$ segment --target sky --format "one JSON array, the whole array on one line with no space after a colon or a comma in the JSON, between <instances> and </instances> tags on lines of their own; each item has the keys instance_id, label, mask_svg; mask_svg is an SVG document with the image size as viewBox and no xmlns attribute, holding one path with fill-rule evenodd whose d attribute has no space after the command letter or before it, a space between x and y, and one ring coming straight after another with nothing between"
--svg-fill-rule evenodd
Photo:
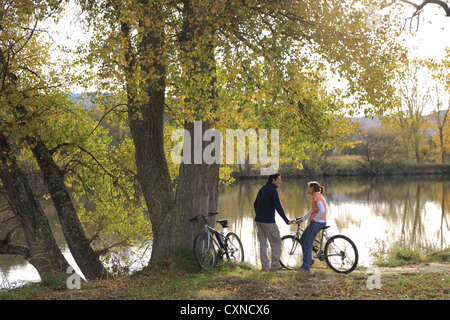
<instances>
[{"instance_id":1,"label":"sky","mask_svg":"<svg viewBox=\"0 0 450 320\"><path fill-rule=\"evenodd\" d=\"M450 46L450 17L446 17L444 11L440 6L433 4L429 4L424 7L424 11L420 15L419 25L417 25L417 18L411 24L410 20L406 20L406 27L411 27L412 35L406 37L408 46L412 50L411 53L416 56L426 59L442 59L445 54L445 48ZM404 18L406 19L412 16L414 9L413 7L405 6Z\"/></svg>"},{"instance_id":2,"label":"sky","mask_svg":"<svg viewBox=\"0 0 450 320\"><path fill-rule=\"evenodd\" d=\"M450 47L450 17L446 17L443 9L437 5L433 4L428 4L420 15L420 22L417 26L417 19L414 19L411 24L409 19L413 14L415 9L411 6L404 4L402 8L404 8L402 15L406 21L405 26L413 31L413 35L407 36L407 44L412 50L412 54L428 59L435 58L439 59L443 57L446 46ZM72 2L66 12L67 18L63 19L58 25L58 31L59 35L55 36L55 40L67 44L74 44L79 40L83 40L84 35L80 30L80 23L76 18L76 7Z\"/></svg>"},{"instance_id":3,"label":"sky","mask_svg":"<svg viewBox=\"0 0 450 320\"><path fill-rule=\"evenodd\" d=\"M411 20L406 20L406 27L410 28L412 35L405 35L407 47L410 49L410 56L420 58L426 60L433 60L438 61L446 57L446 49L450 51L450 17L446 17L444 9L435 4L427 4L424 8L423 12L419 15L419 20L415 19L411 22ZM439 98L445 105L446 101L450 101L450 96L449 92L442 89L439 94ZM424 81L418 86L424 91L430 89L429 79L424 76L421 80ZM424 115L430 114L434 108L432 103L429 99L427 104L423 111ZM411 17L415 9L406 5L404 15L405 19ZM436 101L436 94L432 92L430 93L432 101Z\"/></svg>"}]
</instances>

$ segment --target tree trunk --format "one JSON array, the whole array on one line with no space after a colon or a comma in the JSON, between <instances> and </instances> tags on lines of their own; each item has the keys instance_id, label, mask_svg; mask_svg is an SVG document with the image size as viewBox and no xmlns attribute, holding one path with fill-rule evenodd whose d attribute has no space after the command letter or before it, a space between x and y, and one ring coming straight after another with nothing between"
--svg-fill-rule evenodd
<instances>
[{"instance_id":1,"label":"tree trunk","mask_svg":"<svg viewBox=\"0 0 450 320\"><path fill-rule=\"evenodd\" d=\"M439 129L439 142L441 150L441 163L444 164L446 163L446 152L445 148L446 146L444 144L444 140L443 127L440 126L438 129Z\"/></svg>"},{"instance_id":2,"label":"tree trunk","mask_svg":"<svg viewBox=\"0 0 450 320\"><path fill-rule=\"evenodd\" d=\"M180 37L182 57L184 64L185 76L194 79L191 86L187 88L185 103L188 109L193 108L196 116L194 120L200 120L196 124L189 121L185 122L184 129L188 132L191 139L191 150L187 150L190 154L191 163L182 163L179 172L176 200L177 211L179 215L179 228L184 231L175 234L179 245L192 248L193 239L203 228L202 219L191 223L187 221L192 217L217 211L218 201L219 171L219 165L218 161L209 164L205 162L203 151L210 142L203 142L203 136L206 131L212 129L212 123L215 119L210 116L217 110L217 84L214 39L214 28L208 16L212 17L209 4L185 0L183 10L184 19ZM201 148L196 147L196 143L200 145L201 140ZM214 218L208 223L213 224ZM200 123L201 130L197 129ZM189 224L187 229L185 224Z\"/></svg>"},{"instance_id":3,"label":"tree trunk","mask_svg":"<svg viewBox=\"0 0 450 320\"><path fill-rule=\"evenodd\" d=\"M88 240L85 235L84 230L78 218L77 213L58 166L54 161L46 145L42 141L28 137L26 139L32 150L34 156L43 174L45 183L49 191L60 221L62 230L68 246L75 261L86 278L91 280L103 278L107 277L107 272L104 268L98 256L92 248Z\"/></svg>"},{"instance_id":4,"label":"tree trunk","mask_svg":"<svg viewBox=\"0 0 450 320\"><path fill-rule=\"evenodd\" d=\"M124 23L121 24L121 32L126 40L125 59L128 63L125 67L129 126L135 146L136 162L139 180L146 202L153 229L153 242L151 263L170 257L180 248L192 248L192 238L198 229L195 225L191 228L188 219L195 215L217 210L218 178L218 165L196 164L184 164L180 167L177 190L175 195L166 160L164 149L164 121L166 66L164 47L164 30L157 28L162 26L158 17L164 10L157 2L143 7L143 19L139 22L141 37L137 50L137 56L133 53L129 26ZM210 72L211 60L203 61L199 60L190 72L199 74L203 72ZM147 76L144 81L143 94L135 89L139 86L134 82L139 76L136 70L142 70ZM183 27L185 36L182 41L191 41L194 29L188 19ZM193 122L186 122L185 127L193 136ZM203 91L208 95L207 100L215 99L214 92ZM210 46L207 59L214 56L214 47ZM202 133L211 127L210 122L204 122ZM200 58L204 52L200 50L196 53ZM196 88L190 88L190 92L197 94ZM204 109L205 105L200 102L199 109ZM210 81L214 88L215 77ZM191 2L184 5L191 8ZM188 53L188 48L184 53Z\"/></svg>"},{"instance_id":5,"label":"tree trunk","mask_svg":"<svg viewBox=\"0 0 450 320\"><path fill-rule=\"evenodd\" d=\"M196 234L203 230L203 220L199 220L189 223L189 219L197 215L206 214L210 212L217 212L218 200L219 172L219 164L206 164L202 158L202 164L181 164L179 174L176 198L177 209L179 216L178 222L180 231L175 236L176 240L181 247L182 243L186 247L192 248L193 241ZM189 131L191 137L194 137L194 125L188 122L184 128ZM202 136L205 131L212 128L208 122L202 122ZM191 155L191 159L194 159L194 148L192 145ZM211 218L209 222L212 226L215 219ZM202 154L205 147L205 142L202 147Z\"/></svg>"},{"instance_id":6,"label":"tree trunk","mask_svg":"<svg viewBox=\"0 0 450 320\"><path fill-rule=\"evenodd\" d=\"M152 261L157 261L165 257L170 256L171 250L161 243L161 234L167 234L170 238L172 226L171 224L167 224L163 227L164 220L170 220L175 215L173 188L165 157L163 137L163 122L164 92L153 92L154 99L148 103L139 106L129 105L129 123L135 147L135 156L137 169L139 180L147 206L152 226L153 236ZM132 115L139 112L143 115L141 119Z\"/></svg>"},{"instance_id":7,"label":"tree trunk","mask_svg":"<svg viewBox=\"0 0 450 320\"><path fill-rule=\"evenodd\" d=\"M17 254L21 255L31 263L37 270L41 279L56 273L65 273L69 265L61 252L51 231L48 221L38 200L34 194L25 175L18 166L15 158L12 153L11 148L5 135L1 132L0 139L0 178L6 190L7 196L13 207L14 212L21 224L28 247L10 245L8 241L0 242L0 253L13 254Z\"/></svg>"},{"instance_id":8,"label":"tree trunk","mask_svg":"<svg viewBox=\"0 0 450 320\"><path fill-rule=\"evenodd\" d=\"M143 18L139 21L141 36L141 40L138 45L138 58L133 52L131 45L130 27L126 23L121 24L122 36L126 39L127 47L125 51L125 58L128 64L125 68L128 112L128 121L135 148L135 157L139 181L146 203L152 225L153 233L152 262L170 256L172 251L164 245L165 241L160 241L162 235L166 235L170 238L173 226L164 222L171 219L175 213L173 184L169 173L164 150L164 121L166 64L164 58L164 31L155 26L161 25L157 17L163 11L159 2L143 6ZM139 76L135 69L142 69L143 85L139 85L135 82ZM137 90L138 85L142 87L143 93Z\"/></svg>"}]
</instances>

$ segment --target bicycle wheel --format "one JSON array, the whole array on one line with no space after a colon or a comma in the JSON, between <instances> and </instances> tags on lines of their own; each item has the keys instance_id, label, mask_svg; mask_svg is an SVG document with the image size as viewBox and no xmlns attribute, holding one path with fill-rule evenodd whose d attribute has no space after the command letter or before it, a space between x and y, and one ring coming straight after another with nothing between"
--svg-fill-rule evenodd
<instances>
[{"instance_id":1,"label":"bicycle wheel","mask_svg":"<svg viewBox=\"0 0 450 320\"><path fill-rule=\"evenodd\" d=\"M231 232L226 235L224 245L226 250L225 254L227 259L228 259L235 262L243 262L244 260L244 253L243 246L240 239L235 233Z\"/></svg>"},{"instance_id":2,"label":"bicycle wheel","mask_svg":"<svg viewBox=\"0 0 450 320\"><path fill-rule=\"evenodd\" d=\"M327 242L324 249L325 253L326 261L330 268L336 272L341 273L349 273L353 271L356 267L358 262L358 252L355 244L348 237L341 235L335 235L330 238Z\"/></svg>"},{"instance_id":3,"label":"bicycle wheel","mask_svg":"<svg viewBox=\"0 0 450 320\"><path fill-rule=\"evenodd\" d=\"M281 253L280 262L281 266L287 269L298 269L302 265L303 255L303 251L300 243L298 239L297 239L292 235L282 236L282 249Z\"/></svg>"},{"instance_id":4,"label":"bicycle wheel","mask_svg":"<svg viewBox=\"0 0 450 320\"><path fill-rule=\"evenodd\" d=\"M200 267L205 270L209 270L213 268L216 263L216 253L213 242L209 234L204 232L198 234L194 240L194 255L196 260Z\"/></svg>"}]
</instances>

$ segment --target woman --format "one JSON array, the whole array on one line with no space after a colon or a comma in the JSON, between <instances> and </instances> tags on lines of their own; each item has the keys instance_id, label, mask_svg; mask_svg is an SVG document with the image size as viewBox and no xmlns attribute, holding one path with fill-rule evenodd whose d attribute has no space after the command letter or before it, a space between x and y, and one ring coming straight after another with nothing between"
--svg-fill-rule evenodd
<instances>
[{"instance_id":1,"label":"woman","mask_svg":"<svg viewBox=\"0 0 450 320\"><path fill-rule=\"evenodd\" d=\"M308 219L311 221L300 238L300 242L302 246L303 254L303 263L299 270L310 271L311 264L313 263L312 256L312 251L313 243L318 233L326 224L326 202L323 196L324 189L318 182L312 181L308 183L307 194L312 195L311 210L303 217L302 217L298 223L300 223Z\"/></svg>"}]
</instances>

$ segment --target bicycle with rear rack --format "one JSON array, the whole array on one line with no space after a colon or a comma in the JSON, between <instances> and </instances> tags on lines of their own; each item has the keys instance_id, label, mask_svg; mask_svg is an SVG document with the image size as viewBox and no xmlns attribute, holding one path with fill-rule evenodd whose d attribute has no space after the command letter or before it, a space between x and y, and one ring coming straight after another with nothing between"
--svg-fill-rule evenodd
<instances>
[{"instance_id":1,"label":"bicycle with rear rack","mask_svg":"<svg viewBox=\"0 0 450 320\"><path fill-rule=\"evenodd\" d=\"M343 235L336 235L329 237L327 235L327 230L330 226L324 226L321 231L322 231L318 241L317 236L314 241L313 250L313 258L319 259L321 261L326 261L327 265L335 272L348 274L354 270L358 263L358 251L356 246L351 239ZM303 255L302 247L299 239L304 231L298 223L296 233L293 235L287 235L282 237L282 252L280 260L280 264L287 269L297 269L302 265ZM301 219L298 218L293 221L297 222Z\"/></svg>"},{"instance_id":2,"label":"bicycle with rear rack","mask_svg":"<svg viewBox=\"0 0 450 320\"><path fill-rule=\"evenodd\" d=\"M204 227L204 231L197 234L194 240L194 255L199 266L205 270L210 270L217 264L217 256L236 262L244 262L244 250L240 238L235 233L231 232L224 235L224 228L228 228L228 220L225 219L216 221L221 225L221 231L216 230L208 225L206 218L219 214L217 213L207 213L209 214L199 215L189 219L190 223L199 219L203 219L205 224Z\"/></svg>"}]
</instances>

